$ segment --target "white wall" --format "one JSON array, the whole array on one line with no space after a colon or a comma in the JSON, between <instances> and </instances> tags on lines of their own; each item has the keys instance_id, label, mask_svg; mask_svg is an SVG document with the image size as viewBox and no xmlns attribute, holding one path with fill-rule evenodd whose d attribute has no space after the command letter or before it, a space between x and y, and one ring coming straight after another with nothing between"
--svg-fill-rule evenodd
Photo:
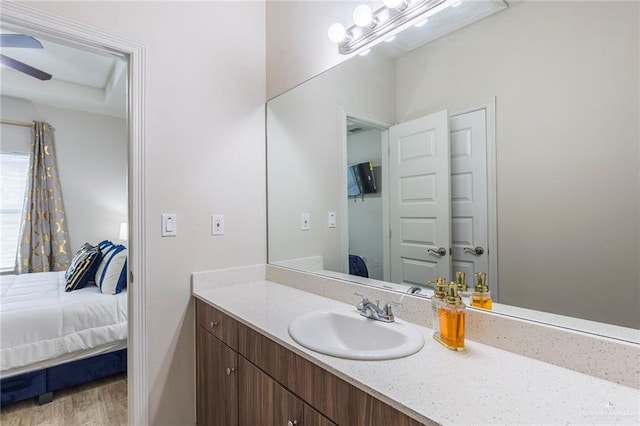
<instances>
[{"instance_id":1,"label":"white wall","mask_svg":"<svg viewBox=\"0 0 640 426\"><path fill-rule=\"evenodd\" d=\"M33 120L49 122L54 128L54 142L72 253L76 252L84 242L95 244L107 238L119 244L119 227L122 222L127 222L127 147L126 121L121 118L41 105L17 98L1 97L2 119L29 122ZM30 128L17 126L1 125L2 151L29 152L32 135Z\"/></svg>"},{"instance_id":2,"label":"white wall","mask_svg":"<svg viewBox=\"0 0 640 426\"><path fill-rule=\"evenodd\" d=\"M287 96L276 98L269 103L268 110L269 121L268 138L269 150L278 154L267 158L269 166L268 182L269 186L269 261L278 261L322 255L325 269L342 272L348 254L342 252L342 233L346 225L343 207L343 190L346 198L346 153L341 136L345 131L339 119L340 108L345 108L353 114L358 113L390 123L395 113L394 89L395 81L395 66L393 61L385 60L381 61L373 55L343 64L337 69L330 70L320 79L315 79L290 91ZM301 231L301 213L310 213L310 231ZM337 228L328 228L327 217L329 211L337 212ZM360 72L369 68L383 71L374 73Z\"/></svg>"},{"instance_id":3,"label":"white wall","mask_svg":"<svg viewBox=\"0 0 640 426\"><path fill-rule=\"evenodd\" d=\"M147 330L149 406L150 422L155 425L176 425L193 424L195 420L195 399L194 310L190 294L190 276L192 272L265 262L266 229L264 125L265 79L265 4L259 2L37 2L29 5L144 43L146 47L146 198L147 296ZM177 213L178 236L163 239L160 234L160 216L162 212ZM212 213L225 213L225 236L211 237L210 221Z\"/></svg>"},{"instance_id":4,"label":"white wall","mask_svg":"<svg viewBox=\"0 0 640 426\"><path fill-rule=\"evenodd\" d=\"M266 67L267 81L267 99L270 99L326 70L342 62L351 56L338 54L338 47L328 39L327 32L330 25L335 22L340 22L348 28L355 5L368 2L340 1L312 1L297 0L293 1L267 1L266 12L266 25L267 61ZM380 3L370 3L373 8L380 7Z\"/></svg>"}]
</instances>

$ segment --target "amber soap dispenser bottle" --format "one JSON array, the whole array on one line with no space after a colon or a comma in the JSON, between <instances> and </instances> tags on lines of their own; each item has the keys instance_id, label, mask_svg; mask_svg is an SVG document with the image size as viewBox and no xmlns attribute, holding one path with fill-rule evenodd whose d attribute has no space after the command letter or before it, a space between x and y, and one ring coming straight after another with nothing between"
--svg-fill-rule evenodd
<instances>
[{"instance_id":1,"label":"amber soap dispenser bottle","mask_svg":"<svg viewBox=\"0 0 640 426\"><path fill-rule=\"evenodd\" d=\"M481 272L475 274L476 280L476 284L473 292L471 296L471 305L474 307L490 310L492 309L492 299L491 294L488 287L486 283L486 274Z\"/></svg>"},{"instance_id":2,"label":"amber soap dispenser bottle","mask_svg":"<svg viewBox=\"0 0 640 426\"><path fill-rule=\"evenodd\" d=\"M465 336L465 306L462 302L462 300L458 293L456 283L452 282L449 286L446 302L439 307L439 321L440 335L434 338L447 348L452 350L461 351L465 350L464 338Z\"/></svg>"}]
</instances>

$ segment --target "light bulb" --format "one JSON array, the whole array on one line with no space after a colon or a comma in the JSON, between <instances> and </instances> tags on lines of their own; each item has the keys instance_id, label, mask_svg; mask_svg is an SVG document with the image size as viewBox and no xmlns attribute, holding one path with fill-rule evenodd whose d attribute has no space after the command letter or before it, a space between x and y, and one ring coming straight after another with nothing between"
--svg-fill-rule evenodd
<instances>
[{"instance_id":1,"label":"light bulb","mask_svg":"<svg viewBox=\"0 0 640 426\"><path fill-rule=\"evenodd\" d=\"M373 17L373 13L371 9L368 5L362 4L357 6L354 10L353 15L353 19L355 24L360 27L368 27L372 24L374 19Z\"/></svg>"},{"instance_id":2,"label":"light bulb","mask_svg":"<svg viewBox=\"0 0 640 426\"><path fill-rule=\"evenodd\" d=\"M367 49L358 54L360 56L365 56L369 54L371 50L372 49Z\"/></svg>"},{"instance_id":3,"label":"light bulb","mask_svg":"<svg viewBox=\"0 0 640 426\"><path fill-rule=\"evenodd\" d=\"M390 9L403 9L407 6L405 0L383 0L383 2L384 6Z\"/></svg>"},{"instance_id":4,"label":"light bulb","mask_svg":"<svg viewBox=\"0 0 640 426\"><path fill-rule=\"evenodd\" d=\"M328 38L334 43L339 43L345 40L346 36L346 32L345 28L342 24L338 23L333 23L328 30Z\"/></svg>"}]
</instances>

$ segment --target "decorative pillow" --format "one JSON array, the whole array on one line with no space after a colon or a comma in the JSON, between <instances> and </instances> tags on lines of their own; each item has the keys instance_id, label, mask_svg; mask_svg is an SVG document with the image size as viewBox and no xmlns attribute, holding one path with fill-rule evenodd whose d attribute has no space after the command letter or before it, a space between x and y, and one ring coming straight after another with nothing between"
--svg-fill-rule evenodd
<instances>
[{"instance_id":1,"label":"decorative pillow","mask_svg":"<svg viewBox=\"0 0 640 426\"><path fill-rule=\"evenodd\" d=\"M104 249L102 260L95 273L95 280L102 293L112 295L120 293L126 287L127 281L127 250L124 246L112 244Z\"/></svg>"},{"instance_id":2,"label":"decorative pillow","mask_svg":"<svg viewBox=\"0 0 640 426\"><path fill-rule=\"evenodd\" d=\"M104 240L97 244L97 245L103 256L108 248L114 246L115 244L108 240Z\"/></svg>"},{"instance_id":3,"label":"decorative pillow","mask_svg":"<svg viewBox=\"0 0 640 426\"><path fill-rule=\"evenodd\" d=\"M98 247L85 243L74 256L65 273L65 281L66 279L65 291L68 292L85 287L86 285L94 280L96 271L101 261L102 255Z\"/></svg>"}]
</instances>

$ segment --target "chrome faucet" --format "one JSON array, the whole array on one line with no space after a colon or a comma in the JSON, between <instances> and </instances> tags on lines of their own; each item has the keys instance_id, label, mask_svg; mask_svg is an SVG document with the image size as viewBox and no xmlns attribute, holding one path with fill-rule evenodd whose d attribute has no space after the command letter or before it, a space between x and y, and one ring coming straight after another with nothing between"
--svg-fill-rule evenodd
<instances>
[{"instance_id":1,"label":"chrome faucet","mask_svg":"<svg viewBox=\"0 0 640 426\"><path fill-rule=\"evenodd\" d=\"M401 306L401 303L393 302L387 303L384 308L380 309L378 300L375 304L362 294L354 293L356 295L361 297L362 301L356 305L356 308L361 315L367 318L384 322L394 322L395 318L391 308L394 306Z\"/></svg>"}]
</instances>

